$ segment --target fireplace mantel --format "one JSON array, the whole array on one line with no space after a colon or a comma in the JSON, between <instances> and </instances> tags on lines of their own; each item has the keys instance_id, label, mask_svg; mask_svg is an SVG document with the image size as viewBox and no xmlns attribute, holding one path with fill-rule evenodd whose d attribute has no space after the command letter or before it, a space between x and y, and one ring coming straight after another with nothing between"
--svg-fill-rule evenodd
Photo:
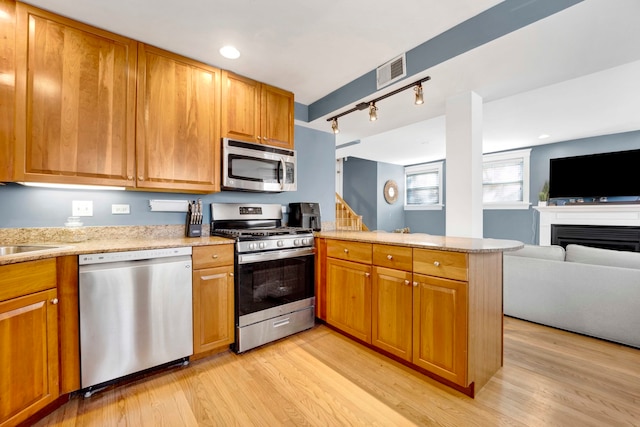
<instances>
[{"instance_id":1,"label":"fireplace mantel","mask_svg":"<svg viewBox=\"0 0 640 427\"><path fill-rule=\"evenodd\" d=\"M588 205L554 206L534 206L533 208L539 212L539 244L545 246L551 245L551 224L599 225L640 226L640 204L590 204Z\"/></svg>"}]
</instances>

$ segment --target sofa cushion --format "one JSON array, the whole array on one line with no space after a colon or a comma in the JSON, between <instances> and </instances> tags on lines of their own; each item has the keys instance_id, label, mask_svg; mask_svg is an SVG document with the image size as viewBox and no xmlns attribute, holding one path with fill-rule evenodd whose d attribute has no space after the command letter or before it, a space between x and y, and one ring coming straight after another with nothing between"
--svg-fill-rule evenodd
<instances>
[{"instance_id":1,"label":"sofa cushion","mask_svg":"<svg viewBox=\"0 0 640 427\"><path fill-rule=\"evenodd\" d=\"M524 245L524 247L515 251L504 252L504 255L534 258L550 260L561 261L565 261L565 251L563 247L555 245L547 246L528 245Z\"/></svg>"},{"instance_id":2,"label":"sofa cushion","mask_svg":"<svg viewBox=\"0 0 640 427\"><path fill-rule=\"evenodd\" d=\"M640 269L640 253L636 252L622 251L590 247L574 244L568 244L566 250L566 262L572 262L601 265L627 268Z\"/></svg>"}]
</instances>

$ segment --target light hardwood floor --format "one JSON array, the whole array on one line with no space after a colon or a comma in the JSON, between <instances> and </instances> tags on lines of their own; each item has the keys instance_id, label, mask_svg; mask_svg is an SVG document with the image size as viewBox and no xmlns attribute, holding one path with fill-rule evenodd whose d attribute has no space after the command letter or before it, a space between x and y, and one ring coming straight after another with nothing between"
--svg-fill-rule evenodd
<instances>
[{"instance_id":1,"label":"light hardwood floor","mask_svg":"<svg viewBox=\"0 0 640 427\"><path fill-rule=\"evenodd\" d=\"M505 317L504 366L473 399L459 393L355 343L322 325L310 330L240 355L229 352L194 362L186 368L175 368L141 380L98 393L90 398L75 398L39 422L38 426L277 426L281 425L298 426L370 425L391 426L607 426L640 425L640 350Z\"/></svg>"}]
</instances>

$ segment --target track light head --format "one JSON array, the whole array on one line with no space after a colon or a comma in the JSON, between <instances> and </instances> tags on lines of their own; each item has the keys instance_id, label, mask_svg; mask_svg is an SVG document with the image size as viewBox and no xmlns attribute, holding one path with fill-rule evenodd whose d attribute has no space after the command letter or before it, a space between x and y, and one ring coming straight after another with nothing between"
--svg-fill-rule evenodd
<instances>
[{"instance_id":1,"label":"track light head","mask_svg":"<svg viewBox=\"0 0 640 427\"><path fill-rule=\"evenodd\" d=\"M334 134L338 134L339 132L338 123L338 119L333 117L331 127Z\"/></svg>"},{"instance_id":2,"label":"track light head","mask_svg":"<svg viewBox=\"0 0 640 427\"><path fill-rule=\"evenodd\" d=\"M415 95L415 102L414 100L415 105L421 105L424 103L423 94L423 89L421 83L419 83L414 87Z\"/></svg>"},{"instance_id":3,"label":"track light head","mask_svg":"<svg viewBox=\"0 0 640 427\"><path fill-rule=\"evenodd\" d=\"M376 107L375 102L371 102L369 106L369 120L372 121L376 121L377 119L377 112L378 108Z\"/></svg>"}]
</instances>

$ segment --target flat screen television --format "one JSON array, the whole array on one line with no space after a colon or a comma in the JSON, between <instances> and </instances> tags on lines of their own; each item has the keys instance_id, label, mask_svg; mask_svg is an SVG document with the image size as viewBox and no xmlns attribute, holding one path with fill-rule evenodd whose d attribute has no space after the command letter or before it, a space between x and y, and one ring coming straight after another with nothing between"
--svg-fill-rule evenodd
<instances>
[{"instance_id":1,"label":"flat screen television","mask_svg":"<svg viewBox=\"0 0 640 427\"><path fill-rule=\"evenodd\" d=\"M601 199L599 198L640 196L640 149L634 150L579 156L550 159L549 198L580 198L584 199L588 198Z\"/></svg>"}]
</instances>

